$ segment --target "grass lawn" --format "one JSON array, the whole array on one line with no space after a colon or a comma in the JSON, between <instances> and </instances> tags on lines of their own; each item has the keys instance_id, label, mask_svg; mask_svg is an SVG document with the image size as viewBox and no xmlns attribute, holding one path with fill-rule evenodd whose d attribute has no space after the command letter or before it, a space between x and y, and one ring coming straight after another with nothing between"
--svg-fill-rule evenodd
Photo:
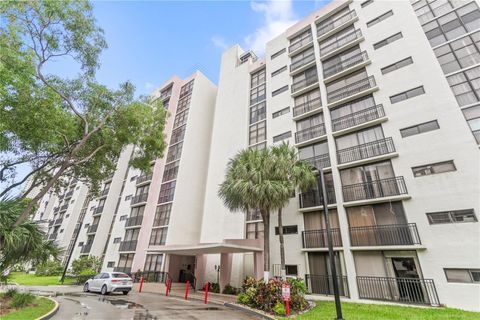
<instances>
[{"instance_id":1,"label":"grass lawn","mask_svg":"<svg viewBox=\"0 0 480 320\"><path fill-rule=\"evenodd\" d=\"M39 297L33 302L35 306L26 307L16 311L10 312L5 315L0 316L1 320L20 320L18 319L27 320L31 320L36 319L43 315L47 313L54 308L55 304L54 302L50 300L45 298Z\"/></svg>"},{"instance_id":2,"label":"grass lawn","mask_svg":"<svg viewBox=\"0 0 480 320\"><path fill-rule=\"evenodd\" d=\"M8 278L8 281L17 283L20 285L44 286L49 285L58 285L60 284L59 280L61 276L37 276L33 274L28 274L21 272L12 272ZM64 284L74 284L74 279L70 278L65 278Z\"/></svg>"},{"instance_id":3,"label":"grass lawn","mask_svg":"<svg viewBox=\"0 0 480 320\"><path fill-rule=\"evenodd\" d=\"M423 308L383 305L348 303L344 302L342 306L343 317L348 320L378 319L387 320L415 320L419 319L424 320L456 320L463 319L467 320L480 319L480 313L463 311L462 310L447 308ZM336 314L334 302L326 301L318 301L316 307L311 311L295 318L298 320L308 320L335 319Z\"/></svg>"}]
</instances>

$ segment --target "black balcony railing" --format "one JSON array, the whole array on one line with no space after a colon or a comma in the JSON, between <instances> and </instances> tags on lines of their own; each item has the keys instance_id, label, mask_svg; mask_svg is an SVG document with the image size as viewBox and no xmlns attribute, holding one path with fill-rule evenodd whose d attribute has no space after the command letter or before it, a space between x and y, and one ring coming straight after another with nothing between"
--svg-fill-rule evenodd
<instances>
[{"instance_id":1,"label":"black balcony railing","mask_svg":"<svg viewBox=\"0 0 480 320\"><path fill-rule=\"evenodd\" d=\"M322 206L323 204L320 199L317 190L312 190L307 192L301 193L299 195L299 205L301 209L303 209L313 207ZM327 204L334 204L336 203L336 199L334 190L333 186L328 186L326 187L327 191Z\"/></svg>"},{"instance_id":2,"label":"black balcony railing","mask_svg":"<svg viewBox=\"0 0 480 320\"><path fill-rule=\"evenodd\" d=\"M131 273L131 267L114 267L114 272L120 272L125 273L130 275Z\"/></svg>"},{"instance_id":3,"label":"black balcony railing","mask_svg":"<svg viewBox=\"0 0 480 320\"><path fill-rule=\"evenodd\" d=\"M315 75L310 76L299 81L292 83L291 88L291 92L294 93L299 91L309 86L318 82L318 77L315 73Z\"/></svg>"},{"instance_id":4,"label":"black balcony railing","mask_svg":"<svg viewBox=\"0 0 480 320\"><path fill-rule=\"evenodd\" d=\"M321 43L320 46L320 56L324 56L345 45L358 39L362 37L362 35L361 30L352 30L352 31L346 34L340 36L335 39L336 41L330 43L325 45Z\"/></svg>"},{"instance_id":5,"label":"black balcony railing","mask_svg":"<svg viewBox=\"0 0 480 320\"><path fill-rule=\"evenodd\" d=\"M143 215L139 215L141 216L137 216L129 217L127 220L126 218L125 227L128 227L141 226L143 219Z\"/></svg>"},{"instance_id":6,"label":"black balcony railing","mask_svg":"<svg viewBox=\"0 0 480 320\"><path fill-rule=\"evenodd\" d=\"M166 283L168 279L169 280L170 280L172 284L173 280L168 272L160 271L146 271L142 272L137 272L132 275L133 278L137 280L141 278L143 275L144 279L144 282L151 282Z\"/></svg>"},{"instance_id":7,"label":"black balcony railing","mask_svg":"<svg viewBox=\"0 0 480 320\"><path fill-rule=\"evenodd\" d=\"M133 205L139 203L146 202L148 197L148 193L144 193L136 195L131 198L131 203L129 204Z\"/></svg>"},{"instance_id":8,"label":"black balcony railing","mask_svg":"<svg viewBox=\"0 0 480 320\"><path fill-rule=\"evenodd\" d=\"M295 142L298 143L304 142L324 135L326 134L325 127L326 126L322 123L311 127L309 128L298 131L295 134Z\"/></svg>"},{"instance_id":9,"label":"black balcony railing","mask_svg":"<svg viewBox=\"0 0 480 320\"><path fill-rule=\"evenodd\" d=\"M63 222L63 218L59 218L55 220L54 225L59 225Z\"/></svg>"},{"instance_id":10,"label":"black balcony railing","mask_svg":"<svg viewBox=\"0 0 480 320\"><path fill-rule=\"evenodd\" d=\"M328 235L326 229L322 229L320 230L307 230L302 232L302 242L303 248L307 249L312 248L324 248L328 247ZM333 247L342 247L342 240L340 230L339 228L331 228Z\"/></svg>"},{"instance_id":11,"label":"black balcony railing","mask_svg":"<svg viewBox=\"0 0 480 320\"><path fill-rule=\"evenodd\" d=\"M102 205L103 206L99 206L94 209L93 214L94 215L95 215L99 214L103 212L104 206Z\"/></svg>"},{"instance_id":12,"label":"black balcony railing","mask_svg":"<svg viewBox=\"0 0 480 320\"><path fill-rule=\"evenodd\" d=\"M329 275L321 275L305 274L305 282L307 287L308 293L313 294L332 295L334 294L333 287L333 277ZM339 288L339 296L349 297L349 290L347 278L346 276L337 276Z\"/></svg>"},{"instance_id":13,"label":"black balcony railing","mask_svg":"<svg viewBox=\"0 0 480 320\"><path fill-rule=\"evenodd\" d=\"M404 303L421 304L437 306L441 304L440 303L433 279L413 278L374 277L370 276L357 276L357 283L360 298L365 299L399 302Z\"/></svg>"},{"instance_id":14,"label":"black balcony railing","mask_svg":"<svg viewBox=\"0 0 480 320\"><path fill-rule=\"evenodd\" d=\"M293 43L289 46L289 52L292 52L312 42L313 38L312 34L309 34L308 36L297 41Z\"/></svg>"},{"instance_id":15,"label":"black balcony railing","mask_svg":"<svg viewBox=\"0 0 480 320\"><path fill-rule=\"evenodd\" d=\"M127 241L124 241L120 242L119 251L120 252L124 252L135 251L135 250L137 246L137 240L131 240Z\"/></svg>"},{"instance_id":16,"label":"black balcony railing","mask_svg":"<svg viewBox=\"0 0 480 320\"><path fill-rule=\"evenodd\" d=\"M305 162L316 169L327 168L331 166L329 154L323 154L321 155L316 156L309 158L303 159L299 159Z\"/></svg>"},{"instance_id":17,"label":"black balcony railing","mask_svg":"<svg viewBox=\"0 0 480 320\"><path fill-rule=\"evenodd\" d=\"M311 53L301 59L294 62L290 65L290 72L292 72L306 65L315 60L315 53L312 51Z\"/></svg>"},{"instance_id":18,"label":"black balcony railing","mask_svg":"<svg viewBox=\"0 0 480 320\"><path fill-rule=\"evenodd\" d=\"M295 117L304 114L313 110L321 107L321 101L320 97L313 99L298 105L293 108L293 116Z\"/></svg>"},{"instance_id":19,"label":"black balcony railing","mask_svg":"<svg viewBox=\"0 0 480 320\"><path fill-rule=\"evenodd\" d=\"M57 237L58 233L53 233L49 235L48 240L55 240Z\"/></svg>"},{"instance_id":20,"label":"black balcony railing","mask_svg":"<svg viewBox=\"0 0 480 320\"><path fill-rule=\"evenodd\" d=\"M152 179L152 174L146 174L148 175L143 175L139 176L136 180L136 184L138 184L149 181Z\"/></svg>"},{"instance_id":21,"label":"black balcony railing","mask_svg":"<svg viewBox=\"0 0 480 320\"><path fill-rule=\"evenodd\" d=\"M346 13L340 16L333 19L330 19L320 23L317 26L317 37L319 37L325 34L343 24L354 19L356 17L356 13L353 9L352 11Z\"/></svg>"},{"instance_id":22,"label":"black balcony railing","mask_svg":"<svg viewBox=\"0 0 480 320\"><path fill-rule=\"evenodd\" d=\"M98 228L98 224L96 224L89 226L89 228L87 229L87 233L94 233L96 232Z\"/></svg>"},{"instance_id":23,"label":"black balcony railing","mask_svg":"<svg viewBox=\"0 0 480 320\"><path fill-rule=\"evenodd\" d=\"M343 149L337 151L337 158L339 164L346 163L359 160L366 159L391 153L396 152L392 137L386 138L351 147Z\"/></svg>"},{"instance_id":24,"label":"black balcony railing","mask_svg":"<svg viewBox=\"0 0 480 320\"><path fill-rule=\"evenodd\" d=\"M372 226L350 227L350 232L351 246L379 246L402 245L410 245L421 244L420 237L415 223L410 223L408 224L376 225Z\"/></svg>"},{"instance_id":25,"label":"black balcony railing","mask_svg":"<svg viewBox=\"0 0 480 320\"><path fill-rule=\"evenodd\" d=\"M324 69L323 72L324 78L327 78L343 71L354 66L364 62L368 60L368 55L366 51L363 51L340 62Z\"/></svg>"},{"instance_id":26,"label":"black balcony railing","mask_svg":"<svg viewBox=\"0 0 480 320\"><path fill-rule=\"evenodd\" d=\"M385 116L385 111L384 113L383 105L379 104L379 105L374 106L352 113L332 120L332 127L333 131L337 131L352 127L358 125L381 118Z\"/></svg>"},{"instance_id":27,"label":"black balcony railing","mask_svg":"<svg viewBox=\"0 0 480 320\"><path fill-rule=\"evenodd\" d=\"M404 180L402 176L398 177L394 177L349 185L344 185L342 189L345 202L351 201L371 199L407 194L407 189Z\"/></svg>"},{"instance_id":28,"label":"black balcony railing","mask_svg":"<svg viewBox=\"0 0 480 320\"><path fill-rule=\"evenodd\" d=\"M92 245L92 243L88 244L84 244L81 250L81 253L89 253L91 249Z\"/></svg>"},{"instance_id":29,"label":"black balcony railing","mask_svg":"<svg viewBox=\"0 0 480 320\"><path fill-rule=\"evenodd\" d=\"M327 93L327 98L329 103L331 103L351 96L364 91L372 88L376 86L376 82L374 76L370 76L360 80L348 85L346 85L341 88Z\"/></svg>"}]
</instances>

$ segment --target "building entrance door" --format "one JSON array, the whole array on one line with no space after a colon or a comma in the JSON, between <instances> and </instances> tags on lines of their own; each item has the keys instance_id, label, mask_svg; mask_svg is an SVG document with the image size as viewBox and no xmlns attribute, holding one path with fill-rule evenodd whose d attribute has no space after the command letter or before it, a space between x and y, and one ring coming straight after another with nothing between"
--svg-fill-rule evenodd
<instances>
[{"instance_id":1,"label":"building entrance door","mask_svg":"<svg viewBox=\"0 0 480 320\"><path fill-rule=\"evenodd\" d=\"M400 300L412 302L424 301L424 297L422 285L418 278L420 278L417 269L414 258L410 257L392 257L391 259L396 279L397 277L397 282L400 298Z\"/></svg>"}]
</instances>

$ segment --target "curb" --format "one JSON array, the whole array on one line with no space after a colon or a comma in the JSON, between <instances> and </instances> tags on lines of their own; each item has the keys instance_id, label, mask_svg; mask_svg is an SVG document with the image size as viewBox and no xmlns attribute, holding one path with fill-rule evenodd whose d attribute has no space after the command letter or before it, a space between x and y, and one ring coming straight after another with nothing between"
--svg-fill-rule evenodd
<instances>
[{"instance_id":1,"label":"curb","mask_svg":"<svg viewBox=\"0 0 480 320\"><path fill-rule=\"evenodd\" d=\"M59 303L55 300L49 297L41 297L47 299L48 299L54 302L55 304L54 308L44 315L37 318L34 320L47 320L51 318L58 312L59 308Z\"/></svg>"},{"instance_id":2,"label":"curb","mask_svg":"<svg viewBox=\"0 0 480 320\"><path fill-rule=\"evenodd\" d=\"M236 304L228 303L224 303L224 306L229 308L243 312L253 316L260 317L261 319L270 320L275 320L276 318L274 317L261 312L256 311L250 308L247 308Z\"/></svg>"}]
</instances>

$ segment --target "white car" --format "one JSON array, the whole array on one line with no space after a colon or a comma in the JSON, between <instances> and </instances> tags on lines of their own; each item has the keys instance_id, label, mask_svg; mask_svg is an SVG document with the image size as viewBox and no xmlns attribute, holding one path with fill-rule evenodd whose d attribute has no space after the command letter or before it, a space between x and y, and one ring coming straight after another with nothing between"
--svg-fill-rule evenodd
<instances>
[{"instance_id":1,"label":"white car","mask_svg":"<svg viewBox=\"0 0 480 320\"><path fill-rule=\"evenodd\" d=\"M124 273L118 272L103 272L98 274L86 281L83 288L84 292L100 292L103 296L112 292L122 292L125 296L131 291L133 286L133 282L131 277Z\"/></svg>"}]
</instances>

